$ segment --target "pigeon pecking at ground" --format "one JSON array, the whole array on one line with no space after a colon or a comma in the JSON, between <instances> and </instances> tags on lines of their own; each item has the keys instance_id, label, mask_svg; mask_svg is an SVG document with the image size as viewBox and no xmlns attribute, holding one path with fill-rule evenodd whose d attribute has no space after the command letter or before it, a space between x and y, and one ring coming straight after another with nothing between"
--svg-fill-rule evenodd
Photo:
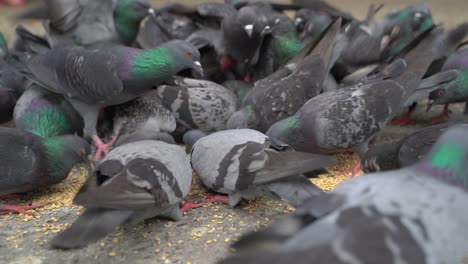
<instances>
[{"instance_id":1,"label":"pigeon pecking at ground","mask_svg":"<svg viewBox=\"0 0 468 264\"><path fill-rule=\"evenodd\" d=\"M334 158L320 155L290 151L288 146L272 140L258 131L247 129L229 130L217 132L201 138L193 145L191 153L191 161L193 169L208 188L216 192L229 195L228 199L219 199L216 195L214 200L223 201L233 207L243 199L251 199L264 195L276 194L295 206L301 203L308 197L319 195L323 192L300 173L310 172L331 165L335 162Z\"/></svg>"},{"instance_id":2,"label":"pigeon pecking at ground","mask_svg":"<svg viewBox=\"0 0 468 264\"><path fill-rule=\"evenodd\" d=\"M142 141L130 142L113 149L96 167L92 175L76 196L74 202L86 208L82 215L68 228L51 241L52 247L65 249L82 247L99 240L111 233L117 227L122 224L137 223L145 219L159 216L177 220L182 219L182 212L179 204L189 191L192 179L192 172L189 159L181 147L160 141L144 140Z\"/></svg>"},{"instance_id":3,"label":"pigeon pecking at ground","mask_svg":"<svg viewBox=\"0 0 468 264\"><path fill-rule=\"evenodd\" d=\"M467 186L468 178L468 126L451 127L438 141L426 158L409 167L399 170L366 175L343 182L332 192L306 202L290 215L284 217L263 231L247 235L236 243L238 249L234 256L220 262L224 264L247 263L326 263L370 263L462 263L468 244L464 238L468 235L463 227L468 220L468 213L464 209L468 200Z\"/></svg>"},{"instance_id":4,"label":"pigeon pecking at ground","mask_svg":"<svg viewBox=\"0 0 468 264\"><path fill-rule=\"evenodd\" d=\"M89 144L83 139L74 135L68 135L46 138L39 137L29 132L10 128L0 127L0 145L1 149L9 151L0 151L0 166L2 173L0 179L0 195L4 195L27 192L52 185L60 182L66 178L74 165L78 163L85 162L86 156L89 152ZM36 207L16 205L0 204L0 211L23 212Z\"/></svg>"},{"instance_id":5,"label":"pigeon pecking at ground","mask_svg":"<svg viewBox=\"0 0 468 264\"><path fill-rule=\"evenodd\" d=\"M105 106L121 104L139 96L153 87L165 81L180 71L186 69L193 69L202 73L198 50L185 41L174 40L151 50L143 50L127 47L118 46L108 49L99 49L89 50L78 47L55 47L45 54L36 55L26 62L27 68L26 75L39 85L56 93L64 95L81 115L85 121L84 133L85 137L91 137L98 149L95 157L98 161L103 153L108 154L108 148L112 145L115 138L109 144L104 144L98 136L96 130L96 125L99 111Z\"/></svg>"}]
</instances>

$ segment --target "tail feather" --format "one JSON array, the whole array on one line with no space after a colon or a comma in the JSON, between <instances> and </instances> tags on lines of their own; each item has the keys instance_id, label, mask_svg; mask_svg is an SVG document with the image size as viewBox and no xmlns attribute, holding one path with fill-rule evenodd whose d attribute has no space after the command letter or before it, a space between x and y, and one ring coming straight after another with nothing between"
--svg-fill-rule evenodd
<instances>
[{"instance_id":1,"label":"tail feather","mask_svg":"<svg viewBox=\"0 0 468 264\"><path fill-rule=\"evenodd\" d=\"M93 208L91 209L86 209L82 215L67 229L52 239L50 245L54 248L66 249L81 248L91 243L101 240L115 230L115 228L124 223L135 213L130 210L121 210L97 208Z\"/></svg>"}]
</instances>

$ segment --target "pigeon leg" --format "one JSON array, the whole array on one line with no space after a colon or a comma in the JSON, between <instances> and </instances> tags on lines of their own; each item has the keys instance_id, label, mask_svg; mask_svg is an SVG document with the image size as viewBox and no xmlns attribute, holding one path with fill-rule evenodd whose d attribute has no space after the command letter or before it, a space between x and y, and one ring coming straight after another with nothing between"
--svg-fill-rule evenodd
<instances>
[{"instance_id":1,"label":"pigeon leg","mask_svg":"<svg viewBox=\"0 0 468 264\"><path fill-rule=\"evenodd\" d=\"M11 6L15 7L24 6L27 4L26 0L0 0L0 6Z\"/></svg>"},{"instance_id":2,"label":"pigeon leg","mask_svg":"<svg viewBox=\"0 0 468 264\"><path fill-rule=\"evenodd\" d=\"M47 204L26 205L16 205L6 204L0 203L0 214L6 214L12 212L25 214L30 215L31 213L26 211L29 210L43 207Z\"/></svg>"},{"instance_id":3,"label":"pigeon leg","mask_svg":"<svg viewBox=\"0 0 468 264\"><path fill-rule=\"evenodd\" d=\"M411 120L411 115L413 111L411 109L400 119L393 119L390 124L394 126L399 125L403 126L405 125L412 124L413 124L417 121Z\"/></svg>"},{"instance_id":4,"label":"pigeon leg","mask_svg":"<svg viewBox=\"0 0 468 264\"><path fill-rule=\"evenodd\" d=\"M202 207L208 203L216 203L229 204L229 199L227 196L219 195L211 195L213 196L209 196L201 202L199 203L194 200L183 203L180 208L183 213L185 213L190 210Z\"/></svg>"},{"instance_id":5,"label":"pigeon leg","mask_svg":"<svg viewBox=\"0 0 468 264\"><path fill-rule=\"evenodd\" d=\"M439 123L443 121L444 119L449 118L450 111L449 110L449 105L447 104L445 104L443 111L439 116L434 117L431 119L432 123Z\"/></svg>"},{"instance_id":6,"label":"pigeon leg","mask_svg":"<svg viewBox=\"0 0 468 264\"><path fill-rule=\"evenodd\" d=\"M197 201L191 200L193 201L183 202L185 203L181 204L180 209L184 214L188 211L190 211L190 210L202 207L206 204L205 202L199 203L195 202Z\"/></svg>"},{"instance_id":7,"label":"pigeon leg","mask_svg":"<svg viewBox=\"0 0 468 264\"><path fill-rule=\"evenodd\" d=\"M103 143L100 138L96 135L93 135L92 138L97 148L97 149L94 160L99 160L102 158L102 154L107 155L109 151L109 149L115 142L117 138L115 137L108 143Z\"/></svg>"},{"instance_id":8,"label":"pigeon leg","mask_svg":"<svg viewBox=\"0 0 468 264\"><path fill-rule=\"evenodd\" d=\"M221 56L219 63L220 70L223 72L227 72L232 70L234 66L235 63L232 57L226 54Z\"/></svg>"},{"instance_id":9,"label":"pigeon leg","mask_svg":"<svg viewBox=\"0 0 468 264\"><path fill-rule=\"evenodd\" d=\"M247 72L244 78L244 81L248 83L252 83L252 79L251 72Z\"/></svg>"},{"instance_id":10,"label":"pigeon leg","mask_svg":"<svg viewBox=\"0 0 468 264\"><path fill-rule=\"evenodd\" d=\"M228 196L220 195L211 195L213 196L209 196L203 201L206 203L214 203L229 204L229 198Z\"/></svg>"}]
</instances>

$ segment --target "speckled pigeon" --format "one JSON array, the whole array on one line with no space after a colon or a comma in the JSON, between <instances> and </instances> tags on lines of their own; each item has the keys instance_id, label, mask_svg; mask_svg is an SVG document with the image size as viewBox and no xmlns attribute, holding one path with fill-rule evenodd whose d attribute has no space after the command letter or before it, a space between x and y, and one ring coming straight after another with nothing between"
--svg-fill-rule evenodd
<instances>
[{"instance_id":1,"label":"speckled pigeon","mask_svg":"<svg viewBox=\"0 0 468 264\"><path fill-rule=\"evenodd\" d=\"M49 186L60 182L66 178L71 170L77 163L84 162L90 149L88 143L83 139L77 136L69 135L46 138L42 138L28 132L10 128L0 127L0 147L2 150L0 153L0 195L28 192ZM0 211L24 212L25 209L31 209L35 207L0 204Z\"/></svg>"},{"instance_id":2,"label":"speckled pigeon","mask_svg":"<svg viewBox=\"0 0 468 264\"><path fill-rule=\"evenodd\" d=\"M217 132L201 138L193 146L191 156L192 167L207 188L216 192L229 195L227 203L233 207L243 199L252 199L259 196L276 194L295 206L299 205L307 198L320 195L322 191L301 174L307 172L323 168L334 163L334 159L330 157L312 154L289 151L288 146L272 140L258 131L247 129L236 129Z\"/></svg>"},{"instance_id":3,"label":"speckled pigeon","mask_svg":"<svg viewBox=\"0 0 468 264\"><path fill-rule=\"evenodd\" d=\"M159 141L143 140L122 145L114 149L98 164L90 178L78 193L74 202L86 208L82 215L67 229L53 239L50 244L55 248L80 248L97 241L112 233L117 226L124 224L135 223L157 216L166 217L175 220L181 219L182 215L179 205L183 198L188 194L193 176L188 157L181 147Z\"/></svg>"},{"instance_id":4,"label":"speckled pigeon","mask_svg":"<svg viewBox=\"0 0 468 264\"><path fill-rule=\"evenodd\" d=\"M323 88L324 81L333 63L333 58L337 58L336 53L340 53L335 48L337 37L341 24L340 18L330 28L325 35L315 47L312 43L303 48L295 59L265 79L258 81L246 96L243 101L243 107L231 117L228 123L228 128L250 128L265 132L273 124L278 121L294 114L309 99L319 94Z\"/></svg>"},{"instance_id":5,"label":"speckled pigeon","mask_svg":"<svg viewBox=\"0 0 468 264\"><path fill-rule=\"evenodd\" d=\"M185 128L189 130L194 129L199 129L206 132L222 130L226 128L227 121L236 110L237 99L233 92L216 83L210 81L186 78L175 78L175 85L163 85L158 87L157 91L163 103L163 105L172 111L178 123Z\"/></svg>"},{"instance_id":6,"label":"speckled pigeon","mask_svg":"<svg viewBox=\"0 0 468 264\"><path fill-rule=\"evenodd\" d=\"M468 243L466 239L468 232L464 227L468 219L468 213L465 209L468 199L468 128L459 126L451 129L442 136L425 159L410 167L394 171L366 175L343 182L332 192L306 202L290 215L283 217L265 230L247 235L236 244L238 249L234 256L220 262L224 264L247 263L261 264L284 263L386 263L462 263L467 254Z\"/></svg>"},{"instance_id":7,"label":"speckled pigeon","mask_svg":"<svg viewBox=\"0 0 468 264\"><path fill-rule=\"evenodd\" d=\"M33 83L23 94L19 99L14 110L14 121L17 128L26 131L30 132L40 137L46 138L69 134L75 134L82 135L84 124L82 118L68 101L61 95L49 91Z\"/></svg>"},{"instance_id":8,"label":"speckled pigeon","mask_svg":"<svg viewBox=\"0 0 468 264\"><path fill-rule=\"evenodd\" d=\"M376 133L383 129L393 116L402 109L402 104L418 86L422 78L433 60L433 43L437 36L437 32L431 32L429 36L422 40L419 45L407 54L404 62L401 58L387 67L395 70L396 75L389 72L386 79L384 75L373 80L368 80L355 86L343 88L337 91L324 93L311 99L294 115L273 124L266 134L271 137L286 143L298 151L326 154L330 154L352 149L356 151L362 156L368 149L368 142L374 137ZM406 63L407 67L405 71L393 66ZM353 172L357 170L358 167L354 167Z\"/></svg>"},{"instance_id":9,"label":"speckled pigeon","mask_svg":"<svg viewBox=\"0 0 468 264\"><path fill-rule=\"evenodd\" d=\"M170 134L176 129L176 121L171 111L164 107L158 96L157 91L150 91L135 99L121 105L111 107L110 111L114 113L113 124L114 135L118 138L115 144L117 146L130 142L142 140L160 140L169 143L176 143Z\"/></svg>"},{"instance_id":10,"label":"speckled pigeon","mask_svg":"<svg viewBox=\"0 0 468 264\"><path fill-rule=\"evenodd\" d=\"M121 104L137 97L149 90L154 86L162 83L178 72L185 69L193 69L202 73L201 66L199 62L199 53L196 48L184 41L175 40L150 50L143 50L119 46L108 49L98 49L88 50L78 47L55 47L45 54L38 55L26 62L29 72L25 72L32 80L47 89L65 96L82 116L85 122L84 135L92 138L98 149L95 159L100 159L102 153L107 153L114 140L107 144L103 144L96 131L96 125L98 114L101 108L106 106Z\"/></svg>"},{"instance_id":11,"label":"speckled pigeon","mask_svg":"<svg viewBox=\"0 0 468 264\"><path fill-rule=\"evenodd\" d=\"M96 1L90 0L46 0L45 2L49 11L49 18L43 25L51 42L55 45L60 43L73 44L83 46L88 46L103 43L117 43L129 45L136 39L139 29L140 22L148 13L151 7L147 0L117 0L119 1L105 0Z\"/></svg>"}]
</instances>

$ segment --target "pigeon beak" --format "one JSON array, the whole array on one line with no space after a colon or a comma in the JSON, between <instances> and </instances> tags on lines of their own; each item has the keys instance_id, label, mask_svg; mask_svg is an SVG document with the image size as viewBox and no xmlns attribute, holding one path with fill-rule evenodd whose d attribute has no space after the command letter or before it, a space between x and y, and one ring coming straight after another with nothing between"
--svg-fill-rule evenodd
<instances>
[{"instance_id":1,"label":"pigeon beak","mask_svg":"<svg viewBox=\"0 0 468 264\"><path fill-rule=\"evenodd\" d=\"M434 100L430 99L427 104L426 112L427 110L427 112L430 111L430 110L432 107L434 103Z\"/></svg>"},{"instance_id":2,"label":"pigeon beak","mask_svg":"<svg viewBox=\"0 0 468 264\"><path fill-rule=\"evenodd\" d=\"M193 69L198 73L203 76L204 76L204 71L202 66L200 62L199 61L195 61L194 64Z\"/></svg>"},{"instance_id":3,"label":"pigeon beak","mask_svg":"<svg viewBox=\"0 0 468 264\"><path fill-rule=\"evenodd\" d=\"M295 25L297 26L303 22L303 19L299 17L295 19Z\"/></svg>"},{"instance_id":4,"label":"pigeon beak","mask_svg":"<svg viewBox=\"0 0 468 264\"><path fill-rule=\"evenodd\" d=\"M244 29L247 34L250 37L248 38L252 38L253 32L253 28L254 28L253 24L249 24L245 26L244 25Z\"/></svg>"}]
</instances>

